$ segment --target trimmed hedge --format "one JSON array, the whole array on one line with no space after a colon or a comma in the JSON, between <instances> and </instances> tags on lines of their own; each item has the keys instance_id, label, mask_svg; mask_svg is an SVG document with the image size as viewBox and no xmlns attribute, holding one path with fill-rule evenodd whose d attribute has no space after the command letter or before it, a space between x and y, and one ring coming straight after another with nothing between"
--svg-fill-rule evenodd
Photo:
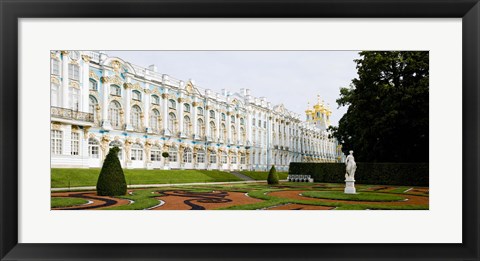
<instances>
[{"instance_id":1,"label":"trimmed hedge","mask_svg":"<svg viewBox=\"0 0 480 261\"><path fill-rule=\"evenodd\" d=\"M408 186L429 186L429 167L428 163L357 163L357 168L355 174L356 183L361 184L403 185ZM290 163L289 170L289 174L311 175L315 182L336 183L343 183L345 180L346 167L344 163Z\"/></svg>"},{"instance_id":2,"label":"trimmed hedge","mask_svg":"<svg viewBox=\"0 0 480 261\"><path fill-rule=\"evenodd\" d=\"M279 184L279 179L275 168L273 164L269 172L267 179L267 183L270 184Z\"/></svg>"},{"instance_id":3,"label":"trimmed hedge","mask_svg":"<svg viewBox=\"0 0 480 261\"><path fill-rule=\"evenodd\" d=\"M104 196L116 196L125 195L127 191L127 186L123 170L119 161L118 157L119 147L112 147L109 151L104 162L100 173L98 179L96 187L97 191L97 195Z\"/></svg>"}]
</instances>

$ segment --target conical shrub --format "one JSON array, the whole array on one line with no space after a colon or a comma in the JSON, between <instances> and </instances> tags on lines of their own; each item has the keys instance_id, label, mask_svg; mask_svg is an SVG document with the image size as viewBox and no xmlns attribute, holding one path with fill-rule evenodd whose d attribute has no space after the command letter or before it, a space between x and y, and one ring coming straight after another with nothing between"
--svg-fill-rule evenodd
<instances>
[{"instance_id":1,"label":"conical shrub","mask_svg":"<svg viewBox=\"0 0 480 261\"><path fill-rule=\"evenodd\" d=\"M97 183L96 187L97 191L97 195L104 196L116 196L125 195L127 191L127 186L125 176L118 157L119 147L114 147L109 150L109 152L104 161Z\"/></svg>"},{"instance_id":2,"label":"conical shrub","mask_svg":"<svg viewBox=\"0 0 480 261\"><path fill-rule=\"evenodd\" d=\"M279 179L275 168L273 164L269 172L267 179L268 184L279 184Z\"/></svg>"}]
</instances>

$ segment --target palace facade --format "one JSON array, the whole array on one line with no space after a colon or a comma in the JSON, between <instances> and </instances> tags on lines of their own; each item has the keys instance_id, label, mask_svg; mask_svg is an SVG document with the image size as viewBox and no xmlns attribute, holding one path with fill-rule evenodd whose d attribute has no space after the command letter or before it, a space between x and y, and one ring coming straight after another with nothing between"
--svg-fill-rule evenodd
<instances>
[{"instance_id":1,"label":"palace facade","mask_svg":"<svg viewBox=\"0 0 480 261\"><path fill-rule=\"evenodd\" d=\"M247 88L234 93L223 89L220 94L200 87L192 80L182 81L158 72L154 65L144 68L132 64L117 57L109 57L104 52L80 51L51 51L51 167L98 168L112 146L120 147L119 158L123 168L172 169L265 170L273 164L278 170L287 171L290 162L343 162L344 156L336 140L329 137L327 132L331 110L320 101L306 111L307 121L302 121L299 115L287 110L282 104L274 106L264 97L253 97ZM168 158L162 158L162 152L168 152Z\"/></svg>"}]
</instances>

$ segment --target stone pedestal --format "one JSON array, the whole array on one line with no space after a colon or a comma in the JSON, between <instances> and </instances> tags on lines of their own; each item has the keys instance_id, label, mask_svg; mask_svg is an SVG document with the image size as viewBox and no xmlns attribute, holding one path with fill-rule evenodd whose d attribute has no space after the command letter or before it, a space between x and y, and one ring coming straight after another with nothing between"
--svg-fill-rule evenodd
<instances>
[{"instance_id":1,"label":"stone pedestal","mask_svg":"<svg viewBox=\"0 0 480 261\"><path fill-rule=\"evenodd\" d=\"M355 184L355 180L351 178L346 178L345 182L346 184L344 191L345 194L356 194L356 190L354 184Z\"/></svg>"}]
</instances>

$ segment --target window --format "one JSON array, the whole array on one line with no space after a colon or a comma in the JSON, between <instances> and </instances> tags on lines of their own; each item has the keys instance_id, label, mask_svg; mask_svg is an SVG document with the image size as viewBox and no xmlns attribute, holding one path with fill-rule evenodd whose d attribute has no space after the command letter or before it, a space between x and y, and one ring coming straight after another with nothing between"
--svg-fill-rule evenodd
<instances>
[{"instance_id":1,"label":"window","mask_svg":"<svg viewBox=\"0 0 480 261\"><path fill-rule=\"evenodd\" d=\"M51 86L51 106L59 106L59 85L54 83L52 83Z\"/></svg>"},{"instance_id":2,"label":"window","mask_svg":"<svg viewBox=\"0 0 480 261\"><path fill-rule=\"evenodd\" d=\"M211 119L215 119L215 111L211 110L210 110L209 114Z\"/></svg>"},{"instance_id":3,"label":"window","mask_svg":"<svg viewBox=\"0 0 480 261\"><path fill-rule=\"evenodd\" d=\"M235 116L232 115L231 118L231 123L235 123Z\"/></svg>"},{"instance_id":4,"label":"window","mask_svg":"<svg viewBox=\"0 0 480 261\"><path fill-rule=\"evenodd\" d=\"M62 131L58 130L51 130L51 153L55 155L58 155L62 154Z\"/></svg>"},{"instance_id":5,"label":"window","mask_svg":"<svg viewBox=\"0 0 480 261\"><path fill-rule=\"evenodd\" d=\"M202 148L201 150L198 150L197 155L197 163L205 163L205 152Z\"/></svg>"},{"instance_id":6,"label":"window","mask_svg":"<svg viewBox=\"0 0 480 261\"><path fill-rule=\"evenodd\" d=\"M204 123L202 119L198 119L197 122L197 128L196 133L200 136L198 137L203 137L205 136L204 129L205 131L204 124Z\"/></svg>"},{"instance_id":7,"label":"window","mask_svg":"<svg viewBox=\"0 0 480 261\"><path fill-rule=\"evenodd\" d=\"M236 135L237 137L234 125L232 125L231 128L231 134L232 142L236 142L237 138Z\"/></svg>"},{"instance_id":8,"label":"window","mask_svg":"<svg viewBox=\"0 0 480 261\"><path fill-rule=\"evenodd\" d=\"M120 127L120 112L121 108L120 104L116 101L112 101L109 106L109 120L112 126L117 128Z\"/></svg>"},{"instance_id":9,"label":"window","mask_svg":"<svg viewBox=\"0 0 480 261\"><path fill-rule=\"evenodd\" d=\"M175 133L176 131L176 117L174 113L169 113L168 124L168 129L171 133Z\"/></svg>"},{"instance_id":10,"label":"window","mask_svg":"<svg viewBox=\"0 0 480 261\"><path fill-rule=\"evenodd\" d=\"M172 162L177 162L177 149L174 147L170 147L169 150L169 161Z\"/></svg>"},{"instance_id":11,"label":"window","mask_svg":"<svg viewBox=\"0 0 480 261\"><path fill-rule=\"evenodd\" d=\"M240 159L240 164L246 164L246 158L245 154L241 154Z\"/></svg>"},{"instance_id":12,"label":"window","mask_svg":"<svg viewBox=\"0 0 480 261\"><path fill-rule=\"evenodd\" d=\"M209 163L212 164L216 164L217 160L217 155L215 151L211 151L209 157Z\"/></svg>"},{"instance_id":13,"label":"window","mask_svg":"<svg viewBox=\"0 0 480 261\"><path fill-rule=\"evenodd\" d=\"M216 127L214 122L212 120L209 125L211 126L209 126L210 128L210 134L213 138L215 136L216 132Z\"/></svg>"},{"instance_id":14,"label":"window","mask_svg":"<svg viewBox=\"0 0 480 261\"><path fill-rule=\"evenodd\" d=\"M264 128L266 128L266 121L264 121Z\"/></svg>"},{"instance_id":15,"label":"window","mask_svg":"<svg viewBox=\"0 0 480 261\"><path fill-rule=\"evenodd\" d=\"M116 96L121 96L121 88L119 86L115 85L111 85L110 88L110 94Z\"/></svg>"},{"instance_id":16,"label":"window","mask_svg":"<svg viewBox=\"0 0 480 261\"><path fill-rule=\"evenodd\" d=\"M220 137L218 137L222 140L224 140L226 136L226 129L225 124L222 123L221 126L220 133Z\"/></svg>"},{"instance_id":17,"label":"window","mask_svg":"<svg viewBox=\"0 0 480 261\"><path fill-rule=\"evenodd\" d=\"M92 79L90 79L89 82L89 90L96 91L98 91L98 85L96 81Z\"/></svg>"},{"instance_id":18,"label":"window","mask_svg":"<svg viewBox=\"0 0 480 261\"><path fill-rule=\"evenodd\" d=\"M184 149L183 158L183 162L186 163L191 163L192 161L192 150L190 148L186 148Z\"/></svg>"},{"instance_id":19,"label":"window","mask_svg":"<svg viewBox=\"0 0 480 261\"><path fill-rule=\"evenodd\" d=\"M252 157L253 161L252 164L256 164L257 160L256 162L256 152L253 152Z\"/></svg>"},{"instance_id":20,"label":"window","mask_svg":"<svg viewBox=\"0 0 480 261\"><path fill-rule=\"evenodd\" d=\"M51 74L58 75L60 75L60 61L56 59L51 59Z\"/></svg>"},{"instance_id":21,"label":"window","mask_svg":"<svg viewBox=\"0 0 480 261\"><path fill-rule=\"evenodd\" d=\"M185 134L186 136L187 134L187 136L191 134L190 128L191 124L190 118L187 116L184 117L183 126L183 130Z\"/></svg>"},{"instance_id":22,"label":"window","mask_svg":"<svg viewBox=\"0 0 480 261\"><path fill-rule=\"evenodd\" d=\"M132 92L132 99L137 101L141 101L141 93L139 91L135 90L133 91Z\"/></svg>"},{"instance_id":23,"label":"window","mask_svg":"<svg viewBox=\"0 0 480 261\"><path fill-rule=\"evenodd\" d=\"M134 129L137 129L141 127L141 110L139 106L135 105L132 107L131 114L131 124Z\"/></svg>"},{"instance_id":24,"label":"window","mask_svg":"<svg viewBox=\"0 0 480 261\"><path fill-rule=\"evenodd\" d=\"M121 161L123 154L122 143L120 141L116 140L114 141L112 141L109 145L109 147L110 149L114 147L118 147L119 148L118 157Z\"/></svg>"},{"instance_id":25,"label":"window","mask_svg":"<svg viewBox=\"0 0 480 261\"><path fill-rule=\"evenodd\" d=\"M71 134L71 155L79 155L79 133L73 132Z\"/></svg>"},{"instance_id":26,"label":"window","mask_svg":"<svg viewBox=\"0 0 480 261\"><path fill-rule=\"evenodd\" d=\"M231 159L231 164L237 164L237 155L236 154L232 154Z\"/></svg>"},{"instance_id":27,"label":"window","mask_svg":"<svg viewBox=\"0 0 480 261\"><path fill-rule=\"evenodd\" d=\"M221 120L224 121L226 120L226 116L225 113L222 113L221 116Z\"/></svg>"},{"instance_id":28,"label":"window","mask_svg":"<svg viewBox=\"0 0 480 261\"><path fill-rule=\"evenodd\" d=\"M98 103L95 97L93 96L89 96L89 113L93 114L95 122L97 118L96 112L96 108Z\"/></svg>"},{"instance_id":29,"label":"window","mask_svg":"<svg viewBox=\"0 0 480 261\"><path fill-rule=\"evenodd\" d=\"M184 104L184 112L190 112L190 105L188 104Z\"/></svg>"},{"instance_id":30,"label":"window","mask_svg":"<svg viewBox=\"0 0 480 261\"><path fill-rule=\"evenodd\" d=\"M255 123L256 121L254 117L252 120L252 126L255 126Z\"/></svg>"},{"instance_id":31,"label":"window","mask_svg":"<svg viewBox=\"0 0 480 261\"><path fill-rule=\"evenodd\" d=\"M88 153L90 158L98 159L99 157L99 143L96 139L92 138L89 138L88 145Z\"/></svg>"},{"instance_id":32,"label":"window","mask_svg":"<svg viewBox=\"0 0 480 261\"><path fill-rule=\"evenodd\" d=\"M141 145L137 143L136 143L132 145L131 152L131 160L134 160L139 161L143 160L143 149Z\"/></svg>"},{"instance_id":33,"label":"window","mask_svg":"<svg viewBox=\"0 0 480 261\"><path fill-rule=\"evenodd\" d=\"M77 80L78 81L80 79L79 66L75 64L70 64L68 65L69 73L69 79Z\"/></svg>"},{"instance_id":34,"label":"window","mask_svg":"<svg viewBox=\"0 0 480 261\"><path fill-rule=\"evenodd\" d=\"M228 160L227 154L226 152L222 152L221 157L221 164L227 164Z\"/></svg>"},{"instance_id":35,"label":"window","mask_svg":"<svg viewBox=\"0 0 480 261\"><path fill-rule=\"evenodd\" d=\"M157 95L153 95L151 96L152 100L151 103L155 105L159 105L160 101L159 97Z\"/></svg>"},{"instance_id":36,"label":"window","mask_svg":"<svg viewBox=\"0 0 480 261\"><path fill-rule=\"evenodd\" d=\"M197 107L197 115L202 116L203 114L203 109L201 107Z\"/></svg>"},{"instance_id":37,"label":"window","mask_svg":"<svg viewBox=\"0 0 480 261\"><path fill-rule=\"evenodd\" d=\"M176 102L174 100L170 99L169 102L169 108L175 110L176 110Z\"/></svg>"},{"instance_id":38,"label":"window","mask_svg":"<svg viewBox=\"0 0 480 261\"><path fill-rule=\"evenodd\" d=\"M79 89L73 87L69 87L69 108L73 110L78 111L79 109Z\"/></svg>"},{"instance_id":39,"label":"window","mask_svg":"<svg viewBox=\"0 0 480 261\"><path fill-rule=\"evenodd\" d=\"M245 144L246 142L246 133L244 128L240 128L241 138L242 143Z\"/></svg>"},{"instance_id":40,"label":"window","mask_svg":"<svg viewBox=\"0 0 480 261\"><path fill-rule=\"evenodd\" d=\"M258 127L261 127L261 120L258 120Z\"/></svg>"},{"instance_id":41,"label":"window","mask_svg":"<svg viewBox=\"0 0 480 261\"><path fill-rule=\"evenodd\" d=\"M240 125L244 125L244 119L242 118L240 118Z\"/></svg>"},{"instance_id":42,"label":"window","mask_svg":"<svg viewBox=\"0 0 480 261\"><path fill-rule=\"evenodd\" d=\"M150 118L150 126L152 130L157 131L159 130L159 126L160 114L158 110L154 109L153 108Z\"/></svg>"},{"instance_id":43,"label":"window","mask_svg":"<svg viewBox=\"0 0 480 261\"><path fill-rule=\"evenodd\" d=\"M161 155L162 153L159 147L157 146L152 146L150 153L150 160L153 161L161 161Z\"/></svg>"}]
</instances>

